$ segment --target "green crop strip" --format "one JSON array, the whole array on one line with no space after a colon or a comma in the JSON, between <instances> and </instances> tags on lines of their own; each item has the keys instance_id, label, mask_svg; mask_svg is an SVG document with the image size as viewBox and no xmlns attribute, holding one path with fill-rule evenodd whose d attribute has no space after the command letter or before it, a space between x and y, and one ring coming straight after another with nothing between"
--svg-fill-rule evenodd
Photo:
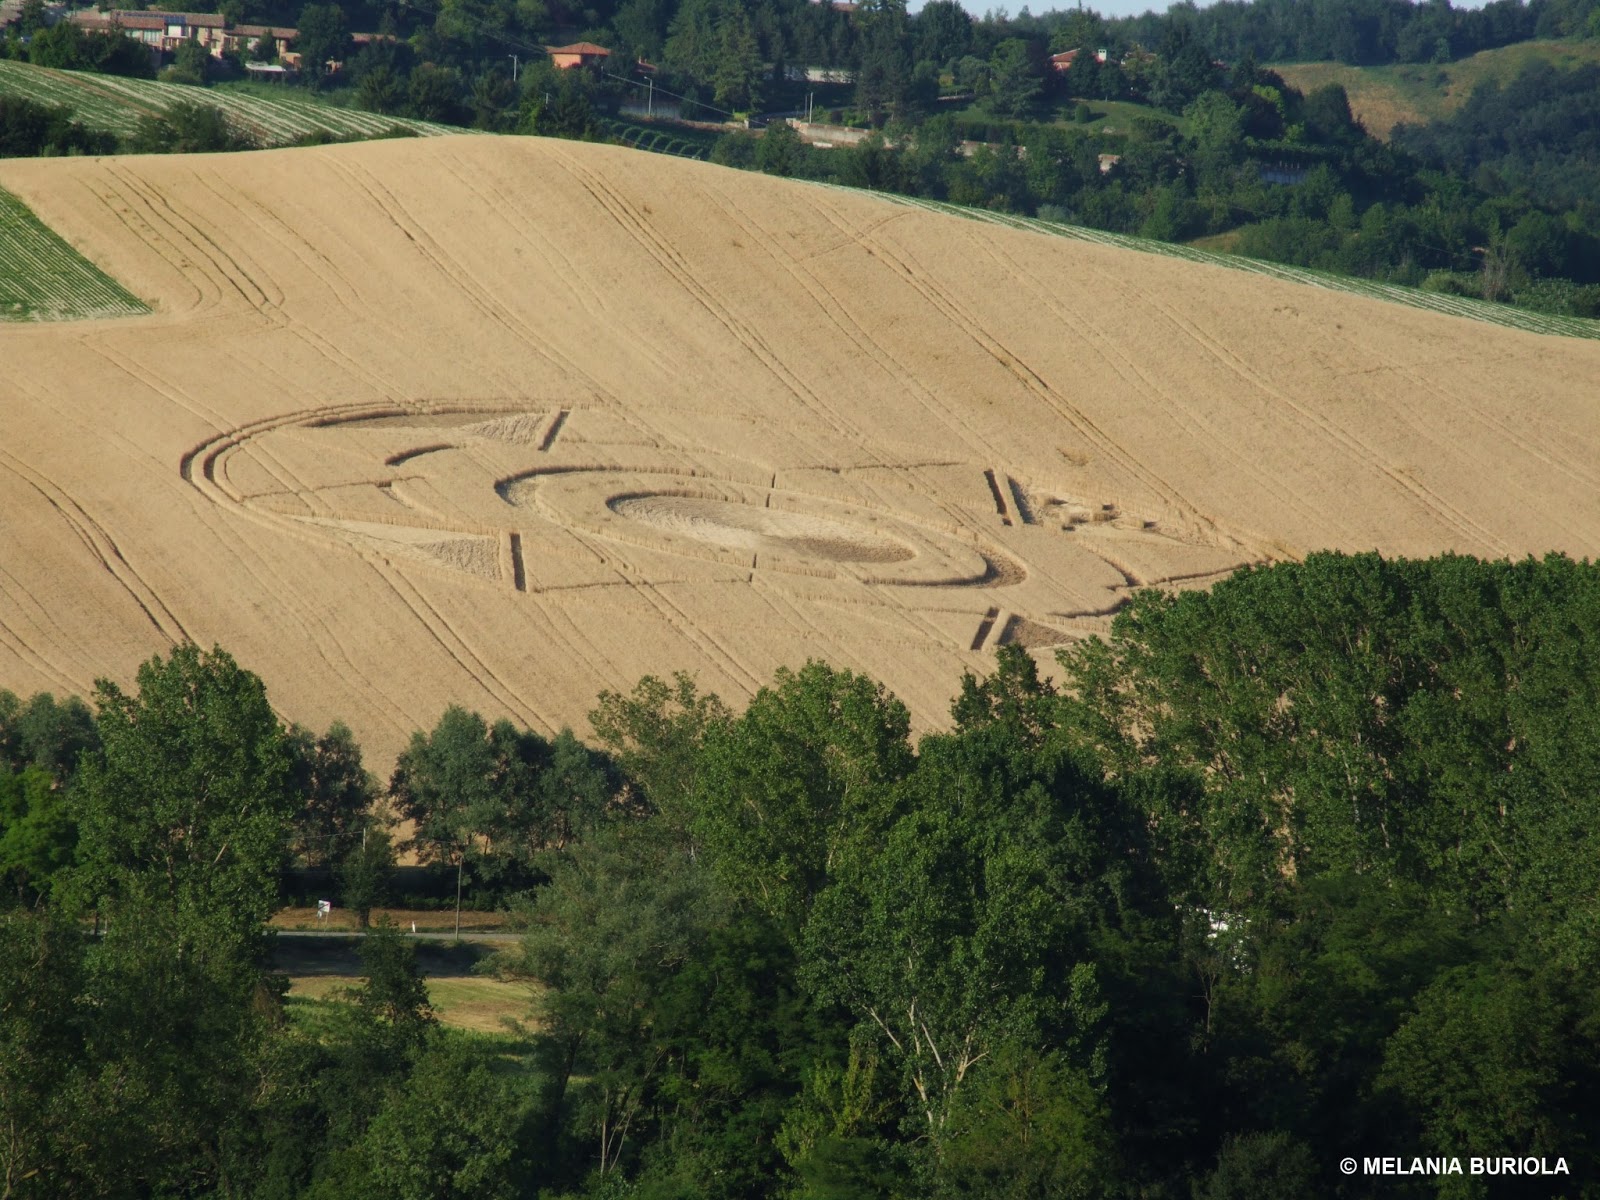
<instances>
[{"instance_id":1,"label":"green crop strip","mask_svg":"<svg viewBox=\"0 0 1600 1200\"><path fill-rule=\"evenodd\" d=\"M46 321L114 317L147 314L149 308L93 265L47 227L16 197L0 188L0 321Z\"/></svg>"}]
</instances>

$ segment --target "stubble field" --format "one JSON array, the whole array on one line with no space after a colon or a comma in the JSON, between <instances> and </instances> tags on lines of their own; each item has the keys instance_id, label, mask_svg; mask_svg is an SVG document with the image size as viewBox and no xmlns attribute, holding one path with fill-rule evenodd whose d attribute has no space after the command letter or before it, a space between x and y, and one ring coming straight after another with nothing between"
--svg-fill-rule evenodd
<instances>
[{"instance_id":1,"label":"stubble field","mask_svg":"<svg viewBox=\"0 0 1600 1200\"><path fill-rule=\"evenodd\" d=\"M583 723L598 691L684 668L733 702L809 655L873 674L903 696L924 728L940 723L958 675L1010 641L1039 650L1097 630L1139 585L1202 586L1241 565L1331 548L1508 555L1600 551L1600 343L1512 330L1305 286L612 147L530 139L460 137L215 156L5 162L0 182L91 261L156 310L148 317L4 328L0 343L0 687L84 692L98 673L128 680L140 660L182 638L221 643L262 676L284 715L320 727L341 716L379 767L450 701L550 730Z\"/></svg>"}]
</instances>

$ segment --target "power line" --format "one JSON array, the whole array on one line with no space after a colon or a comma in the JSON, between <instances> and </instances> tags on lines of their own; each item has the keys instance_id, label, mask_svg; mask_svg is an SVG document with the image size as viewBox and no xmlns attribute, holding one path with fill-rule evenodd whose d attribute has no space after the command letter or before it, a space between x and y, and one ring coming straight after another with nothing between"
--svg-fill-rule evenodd
<instances>
[{"instance_id":1,"label":"power line","mask_svg":"<svg viewBox=\"0 0 1600 1200\"><path fill-rule=\"evenodd\" d=\"M719 108L713 105L688 97L680 95L658 85L651 85L652 90L711 111L724 115L730 118L737 119L737 114ZM647 86L644 82L603 70L600 73L636 87L643 88Z\"/></svg>"}]
</instances>

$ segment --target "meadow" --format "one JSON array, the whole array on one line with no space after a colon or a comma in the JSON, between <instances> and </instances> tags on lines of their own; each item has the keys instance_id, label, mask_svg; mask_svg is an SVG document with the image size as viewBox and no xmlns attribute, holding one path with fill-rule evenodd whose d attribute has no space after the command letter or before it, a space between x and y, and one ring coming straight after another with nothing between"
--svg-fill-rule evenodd
<instances>
[{"instance_id":1,"label":"meadow","mask_svg":"<svg viewBox=\"0 0 1600 1200\"><path fill-rule=\"evenodd\" d=\"M1353 113L1374 136L1387 140L1396 123L1423 124L1455 113L1481 83L1492 81L1505 84L1531 63L1544 63L1563 69L1600 62L1600 42L1575 39L1522 42L1481 52L1453 62L1437 64L1396 64L1362 68L1333 62L1274 64L1272 69L1304 93L1334 82L1345 87Z\"/></svg>"}]
</instances>

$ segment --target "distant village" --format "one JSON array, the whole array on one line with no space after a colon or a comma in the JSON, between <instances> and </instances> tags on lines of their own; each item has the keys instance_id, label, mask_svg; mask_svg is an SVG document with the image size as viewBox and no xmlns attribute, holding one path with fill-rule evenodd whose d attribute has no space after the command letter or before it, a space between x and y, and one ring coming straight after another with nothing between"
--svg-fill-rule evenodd
<instances>
[{"instance_id":1,"label":"distant village","mask_svg":"<svg viewBox=\"0 0 1600 1200\"><path fill-rule=\"evenodd\" d=\"M300 35L295 27L236 23L220 13L128 9L70 8L65 5L44 5L42 19L51 26L64 20L90 33L120 33L149 47L156 66L166 62L186 43L196 43L218 60L237 55L247 72L254 77L292 81L301 73L302 55L293 48ZM557 69L604 67L612 51L589 41L544 48ZM26 0L0 0L0 29L20 21ZM353 32L348 39L355 50L376 41L394 40L392 33ZM326 74L337 74L344 64L331 60L325 64ZM653 73L653 64L639 62L636 67Z\"/></svg>"}]
</instances>

